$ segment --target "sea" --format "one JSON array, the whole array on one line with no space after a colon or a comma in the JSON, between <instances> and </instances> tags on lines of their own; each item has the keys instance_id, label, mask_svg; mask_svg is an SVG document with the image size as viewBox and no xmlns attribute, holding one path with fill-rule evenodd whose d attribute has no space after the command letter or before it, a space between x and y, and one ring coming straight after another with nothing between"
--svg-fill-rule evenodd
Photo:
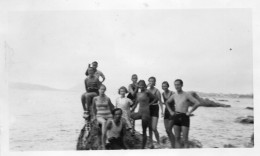
<instances>
[{"instance_id":1,"label":"sea","mask_svg":"<svg viewBox=\"0 0 260 156\"><path fill-rule=\"evenodd\" d=\"M80 99L82 93L75 91L40 90L13 89L13 88L9 90L9 141L10 145L9 146L11 151L51 151L76 150L77 139L84 124L82 105ZM254 124L244 124L236 122L236 118L254 115L253 110L246 109L246 107L253 107L253 98L231 98L215 97L210 99L215 100L221 103L231 105L229 108L217 107L200 107L194 112L194 116L191 117L191 121L189 139L195 139L201 142L204 148L223 148L224 145L231 144L236 147L240 148L244 148L247 143L250 142L251 136L254 132ZM158 129L160 137L167 136L165 131L163 119L161 116L158 123ZM141 132L141 121L136 121L136 130ZM109 96L113 103L118 95L113 94Z\"/></svg>"}]
</instances>

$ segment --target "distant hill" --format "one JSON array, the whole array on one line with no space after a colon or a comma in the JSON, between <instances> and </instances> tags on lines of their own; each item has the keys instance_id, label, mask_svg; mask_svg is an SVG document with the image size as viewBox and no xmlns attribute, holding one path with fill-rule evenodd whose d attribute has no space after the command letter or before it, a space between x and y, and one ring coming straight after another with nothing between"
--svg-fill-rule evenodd
<instances>
[{"instance_id":1,"label":"distant hill","mask_svg":"<svg viewBox=\"0 0 260 156\"><path fill-rule=\"evenodd\" d=\"M58 89L52 88L47 86L36 84L27 83L19 82L11 82L7 85L9 85L9 88L17 89L28 90L60 90Z\"/></svg>"},{"instance_id":2,"label":"distant hill","mask_svg":"<svg viewBox=\"0 0 260 156\"><path fill-rule=\"evenodd\" d=\"M84 91L85 93L85 88L84 83L80 83L76 85L69 89L67 90L70 91L78 91L83 93Z\"/></svg>"},{"instance_id":3,"label":"distant hill","mask_svg":"<svg viewBox=\"0 0 260 156\"><path fill-rule=\"evenodd\" d=\"M204 97L213 97L228 98L253 98L253 94L231 94L217 93L209 93L197 92L199 96Z\"/></svg>"}]
</instances>

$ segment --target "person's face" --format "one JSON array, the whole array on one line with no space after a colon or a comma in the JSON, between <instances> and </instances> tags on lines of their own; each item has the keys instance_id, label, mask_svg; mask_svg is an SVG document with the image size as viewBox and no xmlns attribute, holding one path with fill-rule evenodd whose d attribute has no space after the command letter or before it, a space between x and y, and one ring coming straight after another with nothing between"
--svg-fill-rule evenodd
<instances>
[{"instance_id":1,"label":"person's face","mask_svg":"<svg viewBox=\"0 0 260 156\"><path fill-rule=\"evenodd\" d=\"M99 94L103 95L105 93L106 89L104 86L101 86L99 90Z\"/></svg>"},{"instance_id":2,"label":"person's face","mask_svg":"<svg viewBox=\"0 0 260 156\"><path fill-rule=\"evenodd\" d=\"M182 85L180 81L175 81L174 83L176 91L181 91L182 89Z\"/></svg>"},{"instance_id":3,"label":"person's face","mask_svg":"<svg viewBox=\"0 0 260 156\"><path fill-rule=\"evenodd\" d=\"M119 91L120 95L124 96L126 93L125 89L120 89L120 93Z\"/></svg>"},{"instance_id":4,"label":"person's face","mask_svg":"<svg viewBox=\"0 0 260 156\"><path fill-rule=\"evenodd\" d=\"M121 119L122 113L122 111L121 110L117 110L114 115L114 119L117 121Z\"/></svg>"},{"instance_id":5,"label":"person's face","mask_svg":"<svg viewBox=\"0 0 260 156\"><path fill-rule=\"evenodd\" d=\"M164 83L162 84L162 88L164 91L168 90L168 85Z\"/></svg>"},{"instance_id":6,"label":"person's face","mask_svg":"<svg viewBox=\"0 0 260 156\"><path fill-rule=\"evenodd\" d=\"M93 68L89 68L88 70L88 74L91 76L95 75L94 74L94 69Z\"/></svg>"},{"instance_id":7,"label":"person's face","mask_svg":"<svg viewBox=\"0 0 260 156\"><path fill-rule=\"evenodd\" d=\"M145 90L145 84L142 82L140 82L139 85L139 87L142 91Z\"/></svg>"},{"instance_id":8,"label":"person's face","mask_svg":"<svg viewBox=\"0 0 260 156\"><path fill-rule=\"evenodd\" d=\"M155 80L153 78L149 79L149 81L150 87L154 87L155 85Z\"/></svg>"},{"instance_id":9,"label":"person's face","mask_svg":"<svg viewBox=\"0 0 260 156\"><path fill-rule=\"evenodd\" d=\"M137 76L132 76L132 80L135 84L137 82L138 78Z\"/></svg>"},{"instance_id":10,"label":"person's face","mask_svg":"<svg viewBox=\"0 0 260 156\"><path fill-rule=\"evenodd\" d=\"M98 66L98 64L96 63L92 63L92 66L95 70Z\"/></svg>"}]
</instances>

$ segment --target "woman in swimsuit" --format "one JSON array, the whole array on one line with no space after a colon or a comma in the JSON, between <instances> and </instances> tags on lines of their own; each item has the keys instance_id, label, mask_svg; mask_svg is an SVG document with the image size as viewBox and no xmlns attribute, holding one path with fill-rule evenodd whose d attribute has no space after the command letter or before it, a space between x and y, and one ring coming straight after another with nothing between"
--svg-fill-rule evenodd
<instances>
[{"instance_id":1,"label":"woman in swimsuit","mask_svg":"<svg viewBox=\"0 0 260 156\"><path fill-rule=\"evenodd\" d=\"M101 83L97 77L95 76L94 75L94 69L91 67L88 68L88 72L89 76L85 79L85 87L86 93L85 93L81 96L81 100L84 111L84 115L87 119L89 116L90 115L94 113L90 112L91 111L92 99L96 96L98 95L98 90L101 84Z\"/></svg>"},{"instance_id":2,"label":"woman in swimsuit","mask_svg":"<svg viewBox=\"0 0 260 156\"><path fill-rule=\"evenodd\" d=\"M147 80L149 81L149 86L150 86L148 90L155 96L156 96L158 100L154 102L154 103L150 105L150 110L151 118L152 130L154 133L158 144L160 145L160 141L159 138L160 140L159 134L157 128L158 121L159 115L159 106L160 104L161 110L161 116L165 116L163 114L163 108L161 100L161 95L160 91L156 88L155 89L156 79L155 77L151 77ZM150 136L151 141L152 141L152 137L153 135ZM153 133L151 132L150 132L151 134ZM159 102L159 105L158 104Z\"/></svg>"},{"instance_id":3,"label":"woman in swimsuit","mask_svg":"<svg viewBox=\"0 0 260 156\"><path fill-rule=\"evenodd\" d=\"M175 137L172 131L174 121L173 123L173 116L171 116L167 108L168 107L165 107L164 118L164 123L166 131L167 134L171 143L172 148L175 148ZM168 87L169 89L169 83L166 81L165 80L162 84L162 88L164 91L162 94L163 99L164 103L165 104L168 99L174 94L174 92L169 90ZM174 105L174 101L168 104L171 104L169 105L173 111L175 110Z\"/></svg>"},{"instance_id":4,"label":"woman in swimsuit","mask_svg":"<svg viewBox=\"0 0 260 156\"><path fill-rule=\"evenodd\" d=\"M118 92L120 95L121 96L116 99L116 108L121 108L122 110L122 119L123 117L126 121L128 128L128 129L132 129L132 126L130 120L130 107L133 103L129 98L125 97L125 94L129 91L127 91L126 87L123 86L119 88Z\"/></svg>"},{"instance_id":5,"label":"woman in swimsuit","mask_svg":"<svg viewBox=\"0 0 260 156\"><path fill-rule=\"evenodd\" d=\"M144 149L147 140L147 136L146 132L147 128L151 129L151 122L150 111L149 106L155 102L156 100L157 102L157 98L146 89L147 88L146 84L144 80L140 80L138 83L138 88L140 88L140 92L137 93L137 97L136 99L139 104L139 109L137 113L132 113L131 116L132 119L135 120L141 119L142 121L142 128L143 138L142 145L142 149ZM151 143L153 147L153 143L151 141Z\"/></svg>"},{"instance_id":6,"label":"woman in swimsuit","mask_svg":"<svg viewBox=\"0 0 260 156\"><path fill-rule=\"evenodd\" d=\"M104 131L105 133L105 126L108 119L112 119L112 113L111 113L114 108L114 106L111 102L110 98L105 95L106 87L106 86L102 84L100 87L99 92L99 96L93 98L93 108L94 116L93 120L95 120L95 118L100 125L101 123L102 129L102 138L106 137L105 136ZM106 147L105 146L102 141L102 148ZM101 140L101 136L99 136L100 142Z\"/></svg>"},{"instance_id":7,"label":"woman in swimsuit","mask_svg":"<svg viewBox=\"0 0 260 156\"><path fill-rule=\"evenodd\" d=\"M128 93L127 98L131 99L133 101L133 105L135 103L136 99L136 95L138 90L137 83L138 78L136 74L133 74L131 79L132 81L132 85L131 83L128 87L129 95Z\"/></svg>"}]
</instances>

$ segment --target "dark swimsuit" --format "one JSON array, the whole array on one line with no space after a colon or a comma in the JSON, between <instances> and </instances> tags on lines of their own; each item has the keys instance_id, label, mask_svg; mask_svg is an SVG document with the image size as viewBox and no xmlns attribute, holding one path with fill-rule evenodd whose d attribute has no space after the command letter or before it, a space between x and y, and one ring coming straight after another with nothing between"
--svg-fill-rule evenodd
<instances>
[{"instance_id":1,"label":"dark swimsuit","mask_svg":"<svg viewBox=\"0 0 260 156\"><path fill-rule=\"evenodd\" d=\"M174 117L173 115L174 125L181 126L190 127L190 117L186 115L186 113L179 112L175 112L175 113Z\"/></svg>"},{"instance_id":2,"label":"dark swimsuit","mask_svg":"<svg viewBox=\"0 0 260 156\"><path fill-rule=\"evenodd\" d=\"M151 105L150 106L150 113L151 117L159 117L159 105L157 104L153 104ZM149 103L153 101L155 99L150 98ZM156 95L156 94L158 90L157 88L154 95L155 97ZM155 103L159 102L157 101L159 100L155 101Z\"/></svg>"},{"instance_id":3,"label":"dark swimsuit","mask_svg":"<svg viewBox=\"0 0 260 156\"><path fill-rule=\"evenodd\" d=\"M131 99L133 103L134 104L136 100L136 94L134 97L130 92L127 96L127 98ZM136 88L132 83L131 86L132 90L135 90Z\"/></svg>"},{"instance_id":4,"label":"dark swimsuit","mask_svg":"<svg viewBox=\"0 0 260 156\"><path fill-rule=\"evenodd\" d=\"M173 120L173 116L171 116L166 106L165 108L164 119ZM166 98L164 93L162 93L162 97L163 97L165 104L166 102L169 98L170 97L175 93L171 92L173 91L170 91L170 95L167 100L167 98ZM173 112L174 110L175 112L174 102L171 102L169 105Z\"/></svg>"}]
</instances>

